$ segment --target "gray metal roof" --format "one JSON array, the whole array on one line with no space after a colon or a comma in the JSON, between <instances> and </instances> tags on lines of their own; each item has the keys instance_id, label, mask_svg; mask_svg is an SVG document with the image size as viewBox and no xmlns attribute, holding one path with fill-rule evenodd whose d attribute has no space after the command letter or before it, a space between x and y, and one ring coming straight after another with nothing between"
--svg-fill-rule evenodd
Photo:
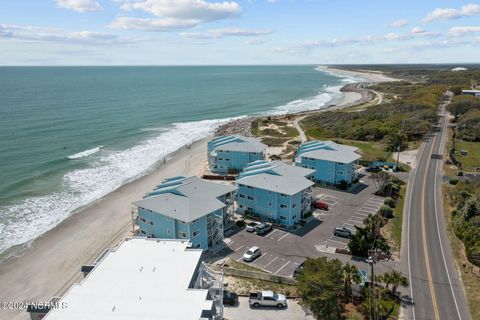
<instances>
[{"instance_id":1,"label":"gray metal roof","mask_svg":"<svg viewBox=\"0 0 480 320\"><path fill-rule=\"evenodd\" d=\"M361 158L361 156L355 152L351 150L346 149L334 150L329 150L319 149L321 150L316 150L303 153L298 156L301 157L307 157L320 160L330 161L348 164L357 160Z\"/></svg>"},{"instance_id":2,"label":"gray metal roof","mask_svg":"<svg viewBox=\"0 0 480 320\"><path fill-rule=\"evenodd\" d=\"M215 148L214 150L236 151L239 152L255 152L259 153L264 151L268 146L262 143L261 143L259 139L254 138L250 137L238 136L234 136L237 138L243 140L243 142L234 141L223 144Z\"/></svg>"},{"instance_id":3,"label":"gray metal roof","mask_svg":"<svg viewBox=\"0 0 480 320\"><path fill-rule=\"evenodd\" d=\"M276 172L276 173L286 177L289 178L293 176L301 176L306 177L316 172L314 171L316 170L296 166L290 165L287 164L281 161L275 161L273 162L272 163L272 171Z\"/></svg>"},{"instance_id":4,"label":"gray metal roof","mask_svg":"<svg viewBox=\"0 0 480 320\"><path fill-rule=\"evenodd\" d=\"M303 176L296 176L292 175L286 176L282 176L264 173L262 173L255 175L247 176L236 181L239 184L244 185L275 192L284 194L289 195L294 195L308 188L314 184L313 182L307 179Z\"/></svg>"},{"instance_id":5,"label":"gray metal roof","mask_svg":"<svg viewBox=\"0 0 480 320\"><path fill-rule=\"evenodd\" d=\"M225 204L217 198L238 189L234 186L220 183L209 182L196 177L191 177L183 180L182 184L168 188L162 193L156 195L152 195L148 197L133 203L133 205L143 208L186 222L190 222L206 215L214 211L225 207ZM162 192L162 188L157 191Z\"/></svg>"}]
</instances>

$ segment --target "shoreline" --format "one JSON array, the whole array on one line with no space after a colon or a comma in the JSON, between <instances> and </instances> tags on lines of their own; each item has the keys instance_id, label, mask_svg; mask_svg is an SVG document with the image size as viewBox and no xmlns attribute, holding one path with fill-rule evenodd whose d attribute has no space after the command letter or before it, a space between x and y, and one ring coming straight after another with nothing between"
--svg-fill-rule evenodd
<instances>
[{"instance_id":1,"label":"shoreline","mask_svg":"<svg viewBox=\"0 0 480 320\"><path fill-rule=\"evenodd\" d=\"M58 225L33 241L28 249L19 256L13 257L0 265L0 283L2 284L1 301L49 301L51 297L62 294L74 283L82 279L80 269L82 265L91 263L106 249L115 245L125 237L131 234L132 227L131 208L131 203L153 189L162 179L176 175L200 175L206 156L206 143L208 138L204 138L193 143L189 149L183 147L169 156L169 160L148 174L126 184L111 193L92 203L78 210ZM1 310L0 319L29 319L26 310L12 311Z\"/></svg>"},{"instance_id":2,"label":"shoreline","mask_svg":"<svg viewBox=\"0 0 480 320\"><path fill-rule=\"evenodd\" d=\"M158 163L150 172L122 186L105 196L87 205L77 209L66 219L50 230L30 242L20 255L13 256L0 264L0 281L3 289L0 295L2 301L47 301L55 295L60 295L74 283L82 279L80 267L93 261L106 249L113 246L131 233L132 222L131 217L131 203L140 198L165 178L178 175L201 175L206 159L206 144L208 136L191 144L191 148L182 147L168 156L165 164ZM320 112L338 110L362 103L372 98L370 91L363 88L365 82L347 84L340 90L342 94L335 105L328 105L318 109L288 114L297 117ZM249 134L252 121L260 117L247 117L233 120L216 128L215 135L236 133ZM28 315L25 311L9 312L1 310L0 319L27 319ZM377 82L390 81L388 77L381 79L375 74ZM337 74L347 74L341 69Z\"/></svg>"}]
</instances>

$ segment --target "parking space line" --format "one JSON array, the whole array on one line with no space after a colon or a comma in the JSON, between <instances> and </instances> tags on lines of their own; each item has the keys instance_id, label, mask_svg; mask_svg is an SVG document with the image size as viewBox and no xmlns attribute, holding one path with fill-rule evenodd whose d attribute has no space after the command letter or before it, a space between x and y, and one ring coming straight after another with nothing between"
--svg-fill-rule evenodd
<instances>
[{"instance_id":1,"label":"parking space line","mask_svg":"<svg viewBox=\"0 0 480 320\"><path fill-rule=\"evenodd\" d=\"M267 237L269 237L276 232L280 230L278 229L274 229L273 231L269 233Z\"/></svg>"},{"instance_id":2,"label":"parking space line","mask_svg":"<svg viewBox=\"0 0 480 320\"><path fill-rule=\"evenodd\" d=\"M282 236L282 237L277 240L277 242L281 241L283 239L287 236L288 236L289 233L284 233L286 234Z\"/></svg>"},{"instance_id":3,"label":"parking space line","mask_svg":"<svg viewBox=\"0 0 480 320\"><path fill-rule=\"evenodd\" d=\"M348 245L346 243L339 241L338 241L330 238L326 240L329 241L341 244L345 246Z\"/></svg>"},{"instance_id":4,"label":"parking space line","mask_svg":"<svg viewBox=\"0 0 480 320\"><path fill-rule=\"evenodd\" d=\"M281 268L277 270L274 274L276 274L289 264L291 261L290 259L288 262L284 264Z\"/></svg>"},{"instance_id":5,"label":"parking space line","mask_svg":"<svg viewBox=\"0 0 480 320\"><path fill-rule=\"evenodd\" d=\"M241 246L234 250L234 252L236 252L245 246L243 245L241 245Z\"/></svg>"},{"instance_id":6,"label":"parking space line","mask_svg":"<svg viewBox=\"0 0 480 320\"><path fill-rule=\"evenodd\" d=\"M268 264L262 267L265 268L266 268L272 263L279 258L278 256L276 257L271 261L268 263L266 263Z\"/></svg>"},{"instance_id":7,"label":"parking space line","mask_svg":"<svg viewBox=\"0 0 480 320\"><path fill-rule=\"evenodd\" d=\"M243 258L243 256L239 257L241 258L236 259L237 262L242 260Z\"/></svg>"}]
</instances>

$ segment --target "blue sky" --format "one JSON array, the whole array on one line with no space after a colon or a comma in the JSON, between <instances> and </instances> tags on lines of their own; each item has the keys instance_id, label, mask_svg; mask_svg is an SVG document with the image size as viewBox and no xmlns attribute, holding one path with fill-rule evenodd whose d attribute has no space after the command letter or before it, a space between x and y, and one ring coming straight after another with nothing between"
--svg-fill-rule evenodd
<instances>
[{"instance_id":1,"label":"blue sky","mask_svg":"<svg viewBox=\"0 0 480 320\"><path fill-rule=\"evenodd\" d=\"M138 65L271 64L407 63L480 62L480 2L416 0L393 1L259 0L242 1L224 0L1 0L0 5L0 65Z\"/></svg>"}]
</instances>

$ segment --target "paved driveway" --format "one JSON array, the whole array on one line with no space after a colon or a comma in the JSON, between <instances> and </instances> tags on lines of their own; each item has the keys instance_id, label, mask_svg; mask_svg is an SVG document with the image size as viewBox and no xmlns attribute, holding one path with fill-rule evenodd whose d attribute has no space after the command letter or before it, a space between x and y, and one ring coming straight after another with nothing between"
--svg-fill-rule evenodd
<instances>
[{"instance_id":1,"label":"paved driveway","mask_svg":"<svg viewBox=\"0 0 480 320\"><path fill-rule=\"evenodd\" d=\"M224 306L224 318L230 320L298 320L314 320L315 318L311 315L306 313L298 303L296 300L287 300L288 307L284 309L270 308L260 308L258 309L250 308L247 297L239 297L239 304L233 307L229 306Z\"/></svg>"}]
</instances>

